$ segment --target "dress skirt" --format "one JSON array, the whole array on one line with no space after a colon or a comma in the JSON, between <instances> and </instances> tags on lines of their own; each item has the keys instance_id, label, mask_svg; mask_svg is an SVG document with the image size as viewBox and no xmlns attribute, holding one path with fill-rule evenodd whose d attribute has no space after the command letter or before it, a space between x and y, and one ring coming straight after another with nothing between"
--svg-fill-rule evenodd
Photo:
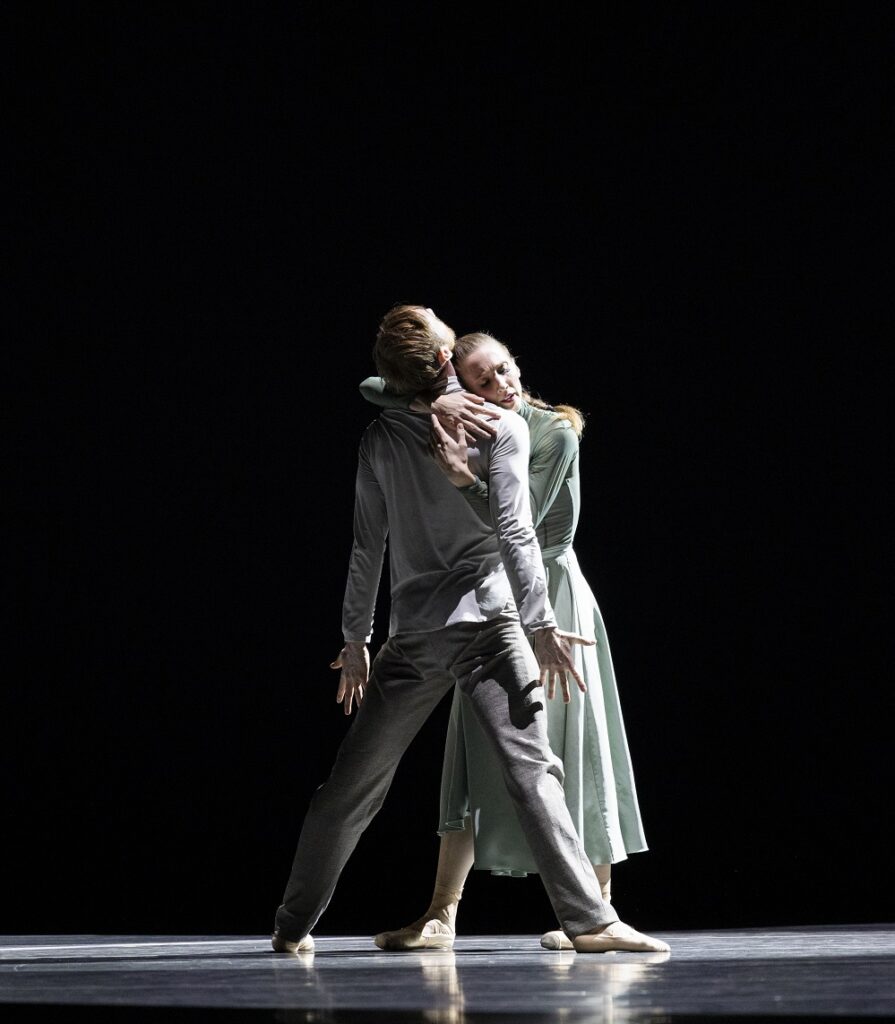
<instances>
[{"instance_id":1,"label":"dress skirt","mask_svg":"<svg viewBox=\"0 0 895 1024\"><path fill-rule=\"evenodd\" d=\"M612 864L647 849L607 635L598 604L582 573L572 548L543 553L550 599L559 627L596 640L595 647L574 646L577 666L588 688L583 695L571 679L571 702L564 705L559 687L553 700L546 700L549 742L553 752L563 764L565 801L591 863ZM538 871L505 787L500 766L466 698L455 688L448 728L442 776L439 833L466 828L470 820L474 832L475 868L503 875L524 875Z\"/></svg>"}]
</instances>

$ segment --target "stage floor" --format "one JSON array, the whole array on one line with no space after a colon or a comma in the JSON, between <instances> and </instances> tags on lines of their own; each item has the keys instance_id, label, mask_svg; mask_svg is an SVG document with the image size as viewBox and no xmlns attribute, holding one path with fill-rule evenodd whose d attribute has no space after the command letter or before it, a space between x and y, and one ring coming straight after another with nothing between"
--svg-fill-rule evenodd
<instances>
[{"instance_id":1,"label":"stage floor","mask_svg":"<svg viewBox=\"0 0 895 1024\"><path fill-rule=\"evenodd\" d=\"M53 1021L89 1015L91 1020L202 1020L212 1011L222 1019L293 1022L436 1022L470 1024L481 1021L564 1022L675 1022L693 1018L726 1019L853 1017L895 1018L895 924L656 933L673 947L670 954L621 953L594 955L543 951L536 936L473 936L458 938L454 952L383 953L366 937L317 937L316 953L293 956L272 954L268 937L0 936L0 1014L5 1020L45 1018L51 1006Z\"/></svg>"}]
</instances>

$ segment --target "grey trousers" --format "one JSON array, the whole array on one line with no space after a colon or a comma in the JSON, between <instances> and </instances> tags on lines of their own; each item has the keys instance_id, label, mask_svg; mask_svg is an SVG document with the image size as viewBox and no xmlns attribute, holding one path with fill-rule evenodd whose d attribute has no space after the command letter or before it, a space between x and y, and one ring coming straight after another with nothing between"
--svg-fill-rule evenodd
<instances>
[{"instance_id":1,"label":"grey trousers","mask_svg":"<svg viewBox=\"0 0 895 1024\"><path fill-rule=\"evenodd\" d=\"M456 682L470 699L483 728L499 755L507 785L556 916L566 933L572 937L619 919L610 904L602 901L595 874L573 825L564 800L561 764L548 748L544 689L537 684L540 671L514 611L484 623L458 623L436 631L392 636L375 657L365 697L341 745L328 781L317 789L306 815L283 901L276 914L275 926L286 939L300 939L310 932L328 905L340 874L364 830L381 807L403 753L440 699Z\"/></svg>"}]
</instances>

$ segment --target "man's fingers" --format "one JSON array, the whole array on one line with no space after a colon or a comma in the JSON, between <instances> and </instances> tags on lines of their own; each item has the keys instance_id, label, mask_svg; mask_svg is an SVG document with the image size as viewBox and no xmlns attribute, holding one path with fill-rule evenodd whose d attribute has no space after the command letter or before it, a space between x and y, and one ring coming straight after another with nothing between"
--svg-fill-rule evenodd
<instances>
[{"instance_id":1,"label":"man's fingers","mask_svg":"<svg viewBox=\"0 0 895 1024\"><path fill-rule=\"evenodd\" d=\"M350 688L348 694L348 698L346 702L345 714L350 715L352 711L359 708L364 698L364 686L358 683Z\"/></svg>"},{"instance_id":2,"label":"man's fingers","mask_svg":"<svg viewBox=\"0 0 895 1024\"><path fill-rule=\"evenodd\" d=\"M587 646L593 646L596 644L596 640L592 639L576 634L568 632L562 632L562 637L572 643Z\"/></svg>"},{"instance_id":3,"label":"man's fingers","mask_svg":"<svg viewBox=\"0 0 895 1024\"><path fill-rule=\"evenodd\" d=\"M440 422L438 417L432 413L430 417L432 425L432 429L441 441L447 441L451 440L450 435L445 431Z\"/></svg>"},{"instance_id":4,"label":"man's fingers","mask_svg":"<svg viewBox=\"0 0 895 1024\"><path fill-rule=\"evenodd\" d=\"M574 667L570 667L568 670L575 680L581 693L587 692L587 686L579 672Z\"/></svg>"},{"instance_id":5,"label":"man's fingers","mask_svg":"<svg viewBox=\"0 0 895 1024\"><path fill-rule=\"evenodd\" d=\"M571 702L570 689L567 674L562 672L560 678L562 693L563 703L567 704Z\"/></svg>"},{"instance_id":6,"label":"man's fingers","mask_svg":"<svg viewBox=\"0 0 895 1024\"><path fill-rule=\"evenodd\" d=\"M553 700L555 695L555 676L551 673L549 673L546 689L546 695L548 700Z\"/></svg>"}]
</instances>

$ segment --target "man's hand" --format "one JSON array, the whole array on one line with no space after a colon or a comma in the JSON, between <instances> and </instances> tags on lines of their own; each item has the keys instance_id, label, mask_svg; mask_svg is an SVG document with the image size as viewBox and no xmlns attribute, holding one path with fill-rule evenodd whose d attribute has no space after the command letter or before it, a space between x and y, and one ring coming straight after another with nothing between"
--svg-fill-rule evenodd
<instances>
[{"instance_id":1,"label":"man's hand","mask_svg":"<svg viewBox=\"0 0 895 1024\"><path fill-rule=\"evenodd\" d=\"M468 448L464 428L461 422L456 429L456 437L451 436L441 425L437 416L432 413L429 443L430 451L438 466L456 487L466 487L475 482L475 475L468 469Z\"/></svg>"},{"instance_id":2,"label":"man's hand","mask_svg":"<svg viewBox=\"0 0 895 1024\"><path fill-rule=\"evenodd\" d=\"M488 420L499 420L502 412L495 409L483 409L484 399L479 396L463 391L440 395L431 402L430 411L439 418L443 425L453 432L461 425L473 437L482 438L496 435L498 429Z\"/></svg>"},{"instance_id":3,"label":"man's hand","mask_svg":"<svg viewBox=\"0 0 895 1024\"><path fill-rule=\"evenodd\" d=\"M586 692L587 688L581 676L575 667L572 652L572 645L595 646L595 641L573 633L561 630L554 626L534 631L534 653L540 667L540 683L546 686L546 695L549 700L554 698L557 678L560 682L564 704L571 700L568 678L568 673L574 678L581 692Z\"/></svg>"},{"instance_id":4,"label":"man's hand","mask_svg":"<svg viewBox=\"0 0 895 1024\"><path fill-rule=\"evenodd\" d=\"M351 714L354 701L358 706L362 703L369 674L370 663L368 649L365 643L361 641L347 642L337 657L329 666L334 669L341 669L340 679L337 694L337 702L342 703L345 716Z\"/></svg>"}]
</instances>

